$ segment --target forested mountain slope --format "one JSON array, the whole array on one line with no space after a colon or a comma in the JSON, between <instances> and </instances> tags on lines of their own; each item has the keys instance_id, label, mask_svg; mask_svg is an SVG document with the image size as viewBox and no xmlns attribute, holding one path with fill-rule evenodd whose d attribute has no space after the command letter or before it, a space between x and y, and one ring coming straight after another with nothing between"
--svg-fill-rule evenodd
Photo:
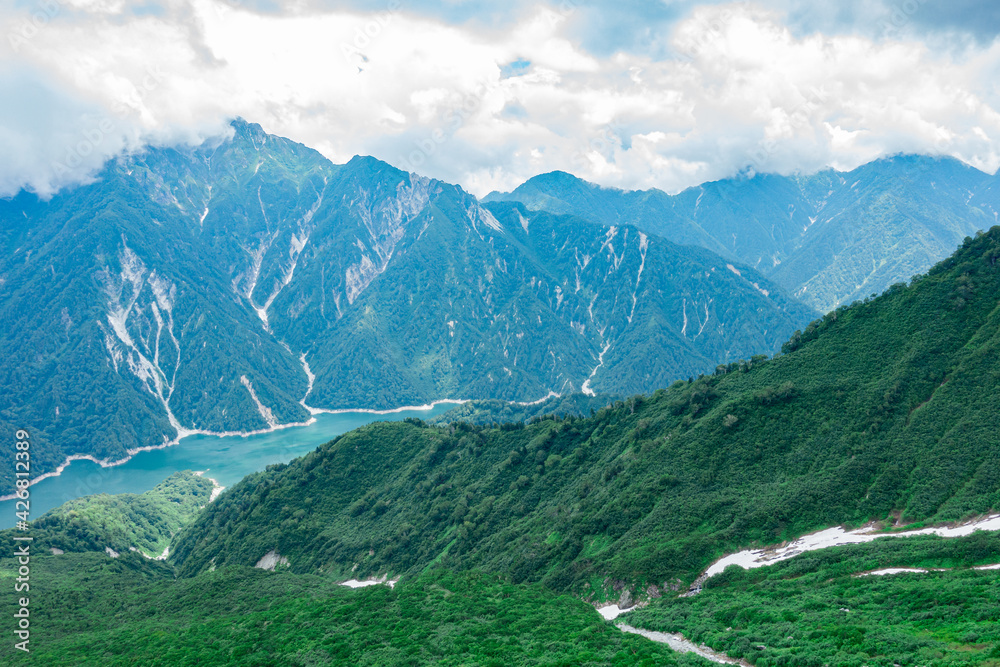
<instances>
[{"instance_id":1,"label":"forested mountain slope","mask_svg":"<svg viewBox=\"0 0 1000 667\"><path fill-rule=\"evenodd\" d=\"M714 558L737 547L772 543L824 527L870 521L957 520L1000 508L1000 364L1000 227L993 227L907 286L897 285L878 298L835 310L793 337L780 357L721 366L716 374L614 404L591 417L487 428L461 423L440 429L418 422L373 424L340 437L299 460L253 475L226 492L180 535L173 558L181 573L189 576L225 564L252 564L272 550L288 558L292 571L357 576L419 572L431 564L488 570L584 595L600 594L614 581L674 590L694 579Z\"/></svg>"},{"instance_id":2,"label":"forested mountain slope","mask_svg":"<svg viewBox=\"0 0 1000 667\"><path fill-rule=\"evenodd\" d=\"M214 485L210 479L186 471L175 473L147 492L140 494L98 494L70 500L32 521L32 546L37 552L54 549L63 552L111 551L121 553L136 551L151 557L164 556L174 536L197 515L200 510L210 502ZM19 534L15 529L3 532L9 538Z\"/></svg>"},{"instance_id":3,"label":"forested mountain slope","mask_svg":"<svg viewBox=\"0 0 1000 667\"><path fill-rule=\"evenodd\" d=\"M633 224L646 231L684 244L696 244L753 267L823 313L885 289L893 283L905 281L952 253L963 237L996 224L1000 203L997 198L997 177L988 175L954 159L901 155L874 161L849 172L827 170L808 176L753 175L706 183L672 196L658 190L628 191L599 187L560 171L534 177L509 193L491 193L485 201L515 200L531 208L576 215L607 225Z\"/></svg>"},{"instance_id":4,"label":"forested mountain slope","mask_svg":"<svg viewBox=\"0 0 1000 667\"><path fill-rule=\"evenodd\" d=\"M7 648L0 660L4 665L35 665L75 667L160 667L230 665L245 667L311 667L321 665L356 665L366 667L399 667L419 665L476 665L534 667L538 665L706 667L711 663L612 628L585 602L532 585L517 585L488 574L437 571L397 584L394 589L379 585L352 591L329 578L240 567L225 568L191 579L175 579L169 566L127 553L114 560L102 553L33 556L32 623L30 654ZM13 615L12 595L0 604ZM0 574L10 567L12 559L0 560Z\"/></svg>"},{"instance_id":5,"label":"forested mountain slope","mask_svg":"<svg viewBox=\"0 0 1000 667\"><path fill-rule=\"evenodd\" d=\"M390 408L447 398L533 401L550 394L578 391L641 392L711 369L719 362L772 351L815 314L755 272L700 249L683 247L627 226L611 228L501 202L486 208L458 187L404 172L369 157L336 166L309 149L238 120L233 136L191 148L151 149L110 162L96 182L62 192L46 202L26 193L0 203L0 353L0 425L30 430L35 473L47 472L73 454L118 461L137 448L161 445L191 431L246 432L306 421L316 409ZM0 493L9 488L9 472L3 472Z\"/></svg>"}]
</instances>

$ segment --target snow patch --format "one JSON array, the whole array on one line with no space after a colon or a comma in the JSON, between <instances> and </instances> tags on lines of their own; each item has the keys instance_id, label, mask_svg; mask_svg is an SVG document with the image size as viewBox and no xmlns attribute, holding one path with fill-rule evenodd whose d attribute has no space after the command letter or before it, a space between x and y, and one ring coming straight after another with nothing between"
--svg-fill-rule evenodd
<instances>
[{"instance_id":1,"label":"snow patch","mask_svg":"<svg viewBox=\"0 0 1000 667\"><path fill-rule=\"evenodd\" d=\"M874 525L870 524L853 531L846 531L840 527L831 528L801 537L785 546L774 548L743 551L723 557L708 568L702 577L708 578L720 573L730 565L737 565L747 570L772 564L788 559L805 552L848 544L866 543L876 539L917 536L922 535L936 535L947 538L970 535L977 530L996 531L1000 530L1000 513L979 520L951 527L945 526L887 533L877 532Z\"/></svg>"},{"instance_id":2,"label":"snow patch","mask_svg":"<svg viewBox=\"0 0 1000 667\"><path fill-rule=\"evenodd\" d=\"M384 576L383 578L362 580L351 579L340 583L340 585L346 586L354 589L383 584L387 585L391 588L394 588L395 584L400 580L398 578L393 580L387 580Z\"/></svg>"},{"instance_id":3,"label":"snow patch","mask_svg":"<svg viewBox=\"0 0 1000 667\"><path fill-rule=\"evenodd\" d=\"M868 572L862 573L856 576L862 577L867 576L883 576L904 573L927 573L928 569L916 568L885 568L883 569L875 570Z\"/></svg>"},{"instance_id":4,"label":"snow patch","mask_svg":"<svg viewBox=\"0 0 1000 667\"><path fill-rule=\"evenodd\" d=\"M622 609L616 604L604 606L596 609L605 620L613 620L622 614L630 611L634 608Z\"/></svg>"}]
</instances>

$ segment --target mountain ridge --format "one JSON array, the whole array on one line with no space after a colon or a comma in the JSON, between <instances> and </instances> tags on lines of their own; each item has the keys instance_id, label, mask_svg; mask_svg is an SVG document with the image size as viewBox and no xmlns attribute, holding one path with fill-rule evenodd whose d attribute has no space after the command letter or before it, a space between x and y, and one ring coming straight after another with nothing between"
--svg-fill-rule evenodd
<instances>
[{"instance_id":1,"label":"mountain ridge","mask_svg":"<svg viewBox=\"0 0 1000 667\"><path fill-rule=\"evenodd\" d=\"M533 208L574 214L605 225L628 223L681 243L700 245L725 257L749 264L823 313L921 273L953 251L963 237L996 223L999 208L994 185L1000 176L987 174L953 158L902 154L880 158L845 173L828 169L809 175L783 176L766 173L708 182L671 195L659 190L629 191L597 186L560 171L533 177L509 193L492 192L483 201L518 200Z\"/></svg>"},{"instance_id":2,"label":"mountain ridge","mask_svg":"<svg viewBox=\"0 0 1000 667\"><path fill-rule=\"evenodd\" d=\"M716 257L698 248L687 249L630 227L614 229L501 203L484 206L460 187L405 172L371 157L355 157L345 165L334 165L313 149L263 132L257 125L235 120L233 136L197 146L147 150L111 161L94 183L60 193L47 202L26 194L0 202L0 320L20 323L0 337L0 423L33 431L37 472L49 472L75 454L116 461L139 449L161 446L191 432L234 433L307 422L313 409L383 409L447 399L494 398L523 401L583 389L630 393L709 371L720 361L772 351L816 314L746 267L735 275ZM656 363L643 368L619 354L642 343ZM0 473L0 492L9 491L10 471Z\"/></svg>"}]
</instances>

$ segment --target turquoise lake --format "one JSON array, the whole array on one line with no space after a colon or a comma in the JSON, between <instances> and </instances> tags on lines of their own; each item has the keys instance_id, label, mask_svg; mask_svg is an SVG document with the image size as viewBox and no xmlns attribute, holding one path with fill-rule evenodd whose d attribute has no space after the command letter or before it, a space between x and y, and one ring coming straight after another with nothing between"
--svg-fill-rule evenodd
<instances>
[{"instance_id":1,"label":"turquoise lake","mask_svg":"<svg viewBox=\"0 0 1000 667\"><path fill-rule=\"evenodd\" d=\"M430 418L453 408L455 404L440 404L430 409L409 410L385 414L358 412L316 415L316 422L308 426L289 428L248 437L192 435L167 448L138 453L124 464L106 468L87 460L74 461L58 476L50 477L30 486L30 519L37 519L49 510L69 500L98 493L141 493L149 490L174 472L185 470L201 471L228 488L249 474L261 470L271 463L284 463L309 452L340 434L375 421L399 421L409 417ZM15 499L0 501L0 530L15 526Z\"/></svg>"}]
</instances>

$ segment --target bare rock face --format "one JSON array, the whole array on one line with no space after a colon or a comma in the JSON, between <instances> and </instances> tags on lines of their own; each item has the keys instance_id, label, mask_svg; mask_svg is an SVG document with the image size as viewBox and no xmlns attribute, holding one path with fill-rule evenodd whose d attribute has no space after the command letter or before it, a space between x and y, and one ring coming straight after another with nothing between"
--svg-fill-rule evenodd
<instances>
[{"instance_id":1,"label":"bare rock face","mask_svg":"<svg viewBox=\"0 0 1000 667\"><path fill-rule=\"evenodd\" d=\"M662 592L658 586L651 584L646 589L646 595L652 599L658 598L662 596Z\"/></svg>"},{"instance_id":2,"label":"bare rock face","mask_svg":"<svg viewBox=\"0 0 1000 667\"><path fill-rule=\"evenodd\" d=\"M289 566L289 562L286 557L282 556L273 549L267 553L256 563L255 567L261 569L272 571L279 565Z\"/></svg>"},{"instance_id":3,"label":"bare rock face","mask_svg":"<svg viewBox=\"0 0 1000 667\"><path fill-rule=\"evenodd\" d=\"M623 591L619 599L618 605L620 609L627 609L632 607L635 603L632 596L631 590L626 588Z\"/></svg>"}]
</instances>

